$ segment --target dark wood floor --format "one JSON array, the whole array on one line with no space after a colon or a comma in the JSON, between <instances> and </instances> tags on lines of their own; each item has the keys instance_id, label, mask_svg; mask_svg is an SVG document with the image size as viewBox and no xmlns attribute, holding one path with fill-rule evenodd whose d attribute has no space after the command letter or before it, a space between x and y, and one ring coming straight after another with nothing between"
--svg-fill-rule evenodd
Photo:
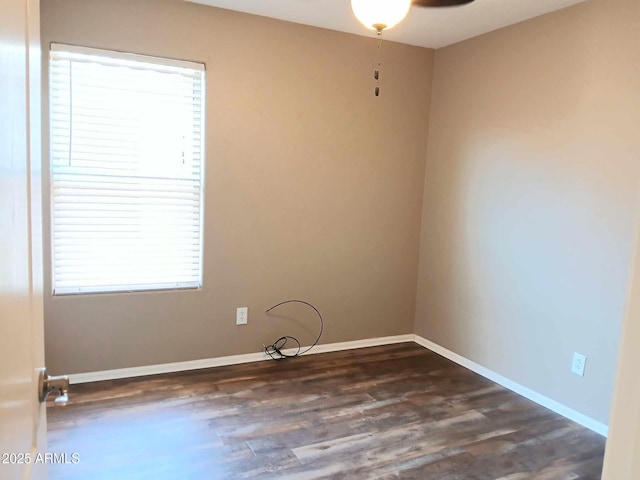
<instances>
[{"instance_id":1,"label":"dark wood floor","mask_svg":"<svg viewBox=\"0 0 640 480\"><path fill-rule=\"evenodd\" d=\"M70 403L65 407L48 408L49 451L80 455L80 464L50 464L50 478L67 480L136 479L151 480L313 479L526 480L591 480L600 479L605 439L415 344L403 344L302 357L292 360L263 362L182 373L72 386Z\"/></svg>"}]
</instances>

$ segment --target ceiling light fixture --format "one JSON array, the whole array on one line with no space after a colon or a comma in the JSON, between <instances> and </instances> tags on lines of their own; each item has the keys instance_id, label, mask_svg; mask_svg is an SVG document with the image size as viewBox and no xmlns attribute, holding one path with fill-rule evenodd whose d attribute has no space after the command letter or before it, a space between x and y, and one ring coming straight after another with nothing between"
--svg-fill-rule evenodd
<instances>
[{"instance_id":1,"label":"ceiling light fixture","mask_svg":"<svg viewBox=\"0 0 640 480\"><path fill-rule=\"evenodd\" d=\"M377 65L374 71L374 77L376 84L374 92L375 96L379 96L380 91L379 84L379 76L381 61L381 41L382 31L386 29L391 28L403 20L406 16L411 5L411 0L351 0L352 9L355 16L365 27L376 31L378 39L377 54Z\"/></svg>"},{"instance_id":2,"label":"ceiling light fixture","mask_svg":"<svg viewBox=\"0 0 640 480\"><path fill-rule=\"evenodd\" d=\"M411 0L351 0L352 10L357 19L366 27L372 30L376 30L380 34L384 29L391 28L404 19L408 12L411 4Z\"/></svg>"},{"instance_id":3,"label":"ceiling light fixture","mask_svg":"<svg viewBox=\"0 0 640 480\"><path fill-rule=\"evenodd\" d=\"M381 62L381 41L382 31L393 27L403 20L407 14L412 4L417 7L456 7L466 5L475 1L473 0L351 0L352 11L357 19L366 27L377 32L378 41L377 56L377 66L374 72L374 79L376 80L375 95L379 97L379 74Z\"/></svg>"}]
</instances>

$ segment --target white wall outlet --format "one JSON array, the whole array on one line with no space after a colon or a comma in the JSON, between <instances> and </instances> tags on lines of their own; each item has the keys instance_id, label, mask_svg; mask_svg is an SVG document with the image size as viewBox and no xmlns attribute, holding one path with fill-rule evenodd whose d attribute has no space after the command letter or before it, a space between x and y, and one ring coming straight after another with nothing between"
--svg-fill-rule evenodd
<instances>
[{"instance_id":1,"label":"white wall outlet","mask_svg":"<svg viewBox=\"0 0 640 480\"><path fill-rule=\"evenodd\" d=\"M248 307L239 307L238 309L237 307L236 321L236 325L243 325L247 324L248 320Z\"/></svg>"},{"instance_id":2,"label":"white wall outlet","mask_svg":"<svg viewBox=\"0 0 640 480\"><path fill-rule=\"evenodd\" d=\"M576 352L574 352L571 369L573 373L580 376L584 376L584 372L587 358L586 356Z\"/></svg>"}]
</instances>

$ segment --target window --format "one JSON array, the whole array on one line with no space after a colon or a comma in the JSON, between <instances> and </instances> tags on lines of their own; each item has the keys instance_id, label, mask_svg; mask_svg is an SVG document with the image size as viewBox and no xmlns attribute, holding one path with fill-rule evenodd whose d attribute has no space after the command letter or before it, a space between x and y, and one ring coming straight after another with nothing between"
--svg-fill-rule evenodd
<instances>
[{"instance_id":1,"label":"window","mask_svg":"<svg viewBox=\"0 0 640 480\"><path fill-rule=\"evenodd\" d=\"M53 44L50 53L50 122L52 269L54 294L196 288L202 285L202 217L204 161L203 141L204 123L204 65L195 63L63 45Z\"/></svg>"}]
</instances>

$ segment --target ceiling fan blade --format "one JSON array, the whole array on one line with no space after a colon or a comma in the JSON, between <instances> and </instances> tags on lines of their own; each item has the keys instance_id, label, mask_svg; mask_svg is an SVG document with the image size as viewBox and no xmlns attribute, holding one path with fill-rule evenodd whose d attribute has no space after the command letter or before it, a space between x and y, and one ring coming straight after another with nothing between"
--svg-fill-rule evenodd
<instances>
[{"instance_id":1,"label":"ceiling fan blade","mask_svg":"<svg viewBox=\"0 0 640 480\"><path fill-rule=\"evenodd\" d=\"M413 5L423 7L448 7L459 6L463 5L468 4L475 0L413 0L412 3Z\"/></svg>"}]
</instances>

